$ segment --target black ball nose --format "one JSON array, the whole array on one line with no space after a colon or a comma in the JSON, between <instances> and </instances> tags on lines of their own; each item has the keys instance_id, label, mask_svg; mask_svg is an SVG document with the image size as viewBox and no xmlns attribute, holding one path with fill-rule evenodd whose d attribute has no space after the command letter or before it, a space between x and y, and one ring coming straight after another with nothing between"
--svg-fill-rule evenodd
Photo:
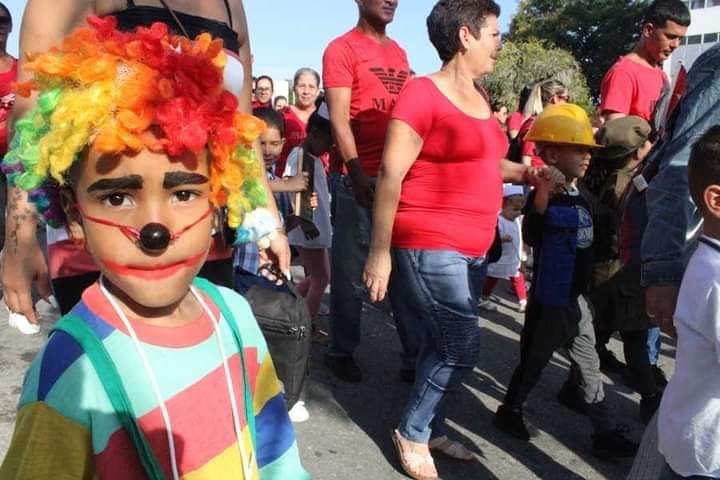
<instances>
[{"instance_id":1,"label":"black ball nose","mask_svg":"<svg viewBox=\"0 0 720 480\"><path fill-rule=\"evenodd\" d=\"M167 227L158 223L149 223L142 228L140 232L140 238L139 238L141 246L146 250L150 250L154 251L159 250L163 250L167 248L171 239L171 234Z\"/></svg>"}]
</instances>

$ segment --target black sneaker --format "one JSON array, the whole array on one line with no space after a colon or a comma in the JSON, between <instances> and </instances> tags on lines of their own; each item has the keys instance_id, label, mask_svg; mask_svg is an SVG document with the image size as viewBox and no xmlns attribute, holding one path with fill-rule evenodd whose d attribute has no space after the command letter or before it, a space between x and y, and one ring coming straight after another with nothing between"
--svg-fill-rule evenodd
<instances>
[{"instance_id":1,"label":"black sneaker","mask_svg":"<svg viewBox=\"0 0 720 480\"><path fill-rule=\"evenodd\" d=\"M325 354L324 361L325 364L333 374L333 375L341 380L352 383L358 383L362 381L362 373L352 356L333 356Z\"/></svg>"},{"instance_id":2,"label":"black sneaker","mask_svg":"<svg viewBox=\"0 0 720 480\"><path fill-rule=\"evenodd\" d=\"M493 419L493 425L497 428L514 437L521 440L526 441L530 441L530 434L523 420L522 409L513 410L504 405L500 405Z\"/></svg>"},{"instance_id":3,"label":"black sneaker","mask_svg":"<svg viewBox=\"0 0 720 480\"><path fill-rule=\"evenodd\" d=\"M616 427L614 429L603 432L597 433L592 436L593 444L592 454L600 459L623 458L633 457L636 455L639 445L633 442L623 435L623 430Z\"/></svg>"},{"instance_id":4,"label":"black sneaker","mask_svg":"<svg viewBox=\"0 0 720 480\"><path fill-rule=\"evenodd\" d=\"M605 373L610 373L621 374L625 372L627 368L625 364L616 358L615 354L605 348L600 348L602 349L598 349L598 353L600 361L600 370Z\"/></svg>"},{"instance_id":5,"label":"black sneaker","mask_svg":"<svg viewBox=\"0 0 720 480\"><path fill-rule=\"evenodd\" d=\"M659 388L663 389L667 386L668 382L667 378L664 371L657 365L652 365L653 376L656 384Z\"/></svg>"},{"instance_id":6,"label":"black sneaker","mask_svg":"<svg viewBox=\"0 0 720 480\"><path fill-rule=\"evenodd\" d=\"M570 383L566 382L558 393L557 400L566 407L575 412L583 415L587 415L587 408L588 406L584 399L584 395L579 387Z\"/></svg>"},{"instance_id":7,"label":"black sneaker","mask_svg":"<svg viewBox=\"0 0 720 480\"><path fill-rule=\"evenodd\" d=\"M410 384L415 384L415 376L416 372L414 368L401 368L399 371L399 378L404 382Z\"/></svg>"},{"instance_id":8,"label":"black sneaker","mask_svg":"<svg viewBox=\"0 0 720 480\"><path fill-rule=\"evenodd\" d=\"M659 392L654 395L650 396L643 396L641 399L639 412L640 420L644 425L648 424L659 407L662 396Z\"/></svg>"}]
</instances>

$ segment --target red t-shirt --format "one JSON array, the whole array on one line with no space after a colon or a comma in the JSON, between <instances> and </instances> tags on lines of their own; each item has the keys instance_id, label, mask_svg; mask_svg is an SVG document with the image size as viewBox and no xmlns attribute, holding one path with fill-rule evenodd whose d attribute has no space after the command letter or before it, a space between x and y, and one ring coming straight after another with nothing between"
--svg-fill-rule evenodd
<instances>
[{"instance_id":1,"label":"red t-shirt","mask_svg":"<svg viewBox=\"0 0 720 480\"><path fill-rule=\"evenodd\" d=\"M7 135L7 122L15 100L15 95L12 91L12 83L16 81L17 77L17 60L13 58L12 66L8 71L0 73L0 157L6 153L8 148Z\"/></svg>"},{"instance_id":2,"label":"red t-shirt","mask_svg":"<svg viewBox=\"0 0 720 480\"><path fill-rule=\"evenodd\" d=\"M523 113L516 111L509 116L507 121L507 125L508 131L519 131L523 123L524 117Z\"/></svg>"},{"instance_id":3,"label":"red t-shirt","mask_svg":"<svg viewBox=\"0 0 720 480\"><path fill-rule=\"evenodd\" d=\"M453 250L472 257L485 255L493 242L498 213L502 202L502 180L500 164L508 149L508 139L493 116L483 120L465 114L440 92L431 79L424 77L410 81L400 96L391 117L405 122L424 140L421 152L403 180L401 196L393 230L393 247L438 250Z\"/></svg>"},{"instance_id":4,"label":"red t-shirt","mask_svg":"<svg viewBox=\"0 0 720 480\"><path fill-rule=\"evenodd\" d=\"M257 100L253 100L252 103L252 108L253 110L263 108L272 108L272 104L271 100L270 102L263 103Z\"/></svg>"},{"instance_id":5,"label":"red t-shirt","mask_svg":"<svg viewBox=\"0 0 720 480\"><path fill-rule=\"evenodd\" d=\"M390 115L398 96L410 76L410 69L406 53L395 41L389 40L384 44L364 34L356 28L329 43L323 57L323 82L325 88L352 88L350 109L351 123L360 162L366 173L372 177L377 176L385 140Z\"/></svg>"},{"instance_id":6,"label":"red t-shirt","mask_svg":"<svg viewBox=\"0 0 720 480\"><path fill-rule=\"evenodd\" d=\"M600 108L601 112L607 111L638 116L651 123L656 104L661 97L664 86L668 79L660 67L651 68L633 61L626 57L621 57L610 69L606 74L601 85L601 101Z\"/></svg>"},{"instance_id":7,"label":"red t-shirt","mask_svg":"<svg viewBox=\"0 0 720 480\"><path fill-rule=\"evenodd\" d=\"M525 120L519 128L518 137L519 141L521 144L521 155L531 157L531 166L536 167L540 167L545 166L545 162L536 153L536 146L535 142L527 141L524 140L526 136L532 127L537 116L531 116Z\"/></svg>"},{"instance_id":8,"label":"red t-shirt","mask_svg":"<svg viewBox=\"0 0 720 480\"><path fill-rule=\"evenodd\" d=\"M291 151L296 147L302 144L307 135L306 131L307 125L289 106L282 110L285 126L285 144L281 154L276 163L275 174L279 177L283 176L288 157Z\"/></svg>"}]
</instances>

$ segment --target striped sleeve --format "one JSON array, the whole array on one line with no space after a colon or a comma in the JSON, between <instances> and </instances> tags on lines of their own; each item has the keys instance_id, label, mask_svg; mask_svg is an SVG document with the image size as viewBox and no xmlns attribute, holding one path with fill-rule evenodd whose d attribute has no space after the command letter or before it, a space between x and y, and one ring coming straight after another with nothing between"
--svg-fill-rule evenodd
<instances>
[{"instance_id":1,"label":"striped sleeve","mask_svg":"<svg viewBox=\"0 0 720 480\"><path fill-rule=\"evenodd\" d=\"M257 348L259 368L253 383L253 409L255 413L256 433L257 438L256 453L261 480L305 480L311 478L301 464L293 426L289 418L281 384L276 373L263 336L246 300L236 293L228 289L221 289L223 296L231 310L241 330L245 347L255 346Z\"/></svg>"}]
</instances>

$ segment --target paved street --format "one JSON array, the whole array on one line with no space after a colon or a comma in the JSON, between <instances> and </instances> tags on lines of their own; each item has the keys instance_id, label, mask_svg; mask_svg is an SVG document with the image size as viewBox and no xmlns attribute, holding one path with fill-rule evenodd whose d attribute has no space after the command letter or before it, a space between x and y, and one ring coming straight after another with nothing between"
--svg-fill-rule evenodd
<instances>
[{"instance_id":1,"label":"paved street","mask_svg":"<svg viewBox=\"0 0 720 480\"><path fill-rule=\"evenodd\" d=\"M446 480L475 479L624 479L631 467L631 460L601 462L590 455L589 423L585 418L570 411L556 402L555 395L564 381L569 364L565 357L556 355L530 400L526 411L528 418L541 432L539 437L526 444L508 437L492 428L491 421L519 355L518 339L522 321L520 315L505 306L510 304L504 300L500 311L480 320L484 331L484 349L473 375L450 400L448 421L453 439L465 441L477 454L477 461L465 464L438 458L437 463L442 478ZM306 393L306 402L311 414L310 421L297 425L300 449L305 465L317 480L392 479L408 478L401 473L390 439L390 432L395 426L409 390L408 386L397 379L397 358L399 346L391 319L375 309L367 307L363 344L357 355L367 379L359 386L334 381L322 364L322 349L314 346L311 367L311 378ZM0 316L0 459L4 456L11 435L16 401L21 387L23 373L43 341L44 335L26 337L7 327L6 314L3 307ZM630 425L634 437L639 439L643 427L636 421L639 396L608 378L607 397L622 422ZM666 343L663 349L663 365L666 371L672 370L672 348ZM45 316L44 334L53 319ZM620 345L614 339L611 347L618 353Z\"/></svg>"}]
</instances>

